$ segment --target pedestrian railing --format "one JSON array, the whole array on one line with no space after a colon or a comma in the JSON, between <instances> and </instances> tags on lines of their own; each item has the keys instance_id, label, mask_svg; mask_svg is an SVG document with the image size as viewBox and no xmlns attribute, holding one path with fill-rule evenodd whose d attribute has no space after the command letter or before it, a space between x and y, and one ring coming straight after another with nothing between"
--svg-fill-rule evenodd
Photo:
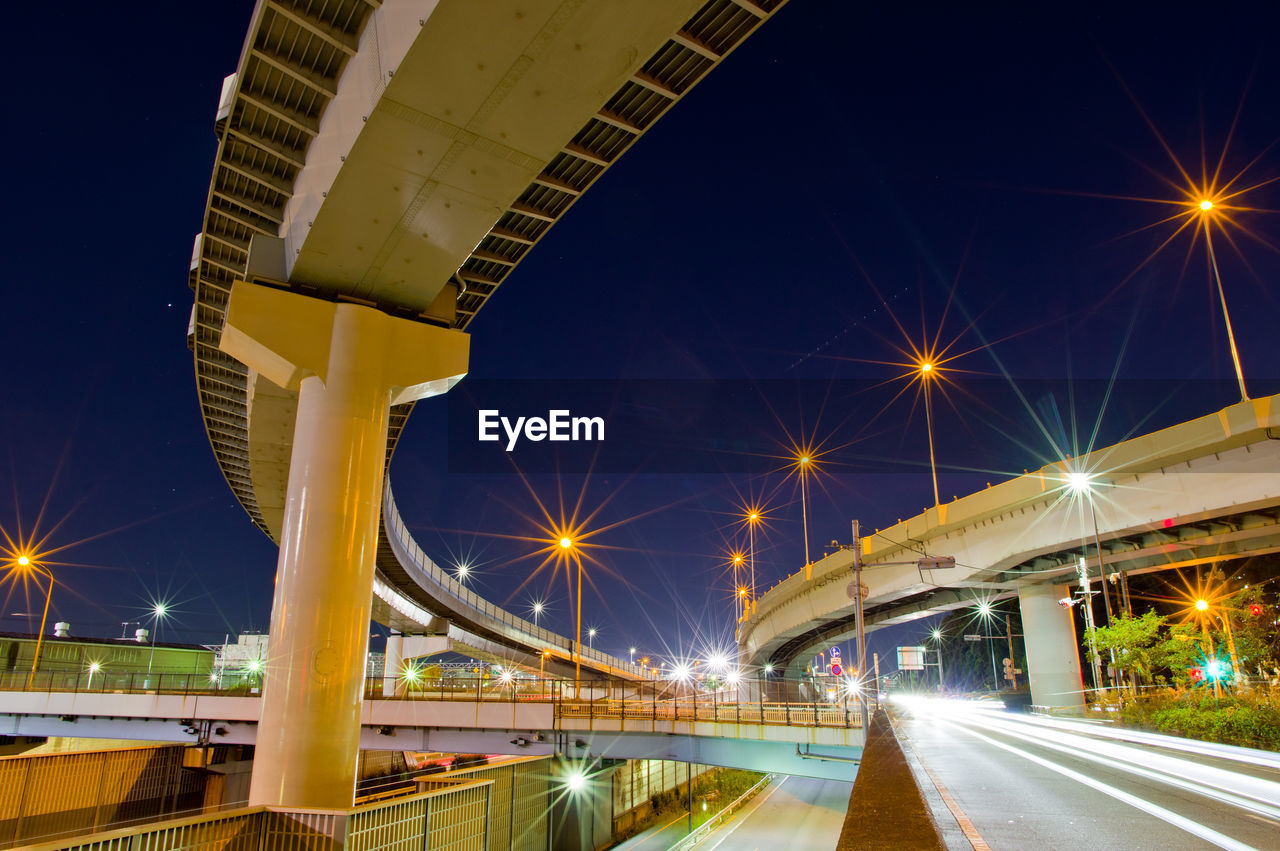
<instances>
[{"instance_id":1,"label":"pedestrian railing","mask_svg":"<svg viewBox=\"0 0 1280 851\"><path fill-rule=\"evenodd\" d=\"M381 677L367 681L365 699L413 702L483 702L552 705L556 719L605 719L833 727L860 727L858 696L847 696L839 703L790 699L799 693L799 683L777 679L742 681L734 686L708 690L694 684L671 681L640 683L629 680L568 681L559 679L491 676L472 679L445 679L412 683L401 681L393 691L385 691ZM155 672L89 672L42 670L34 673L17 671L0 672L0 692L19 692L261 697L261 682L224 684L207 674Z\"/></svg>"}]
</instances>

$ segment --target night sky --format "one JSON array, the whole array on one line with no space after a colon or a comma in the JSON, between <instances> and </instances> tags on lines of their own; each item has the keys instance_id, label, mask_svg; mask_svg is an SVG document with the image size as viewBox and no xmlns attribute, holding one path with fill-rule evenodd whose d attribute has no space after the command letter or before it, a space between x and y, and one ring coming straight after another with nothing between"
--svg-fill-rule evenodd
<instances>
[{"instance_id":1,"label":"night sky","mask_svg":"<svg viewBox=\"0 0 1280 851\"><path fill-rule=\"evenodd\" d=\"M1216 169L1239 190L1279 177L1280 15L1272 4L1176 8L1167 4L976 8L971 4L859 4L793 0L658 122L551 230L472 323L471 379L756 380L806 388L797 401L732 413L778 456L791 438L816 437L832 454L808 501L812 557L834 538L847 543L851 518L880 529L931 504L923 407L911 392L892 400L907 338L938 337L958 358L946 398L934 397L943 500L1060 457L1045 433L1085 448L1098 421L1098 445L1217 410L1237 399L1222 319L1202 243L1185 231L1152 257L1177 228L1179 208L1134 199L1184 200L1178 160L1195 181ZM116 636L160 598L175 607L161 639L208 642L268 623L277 548L252 526L218 471L200 417L185 335L192 297L185 278L216 148L212 125L222 77L234 69L253 4L229 2L161 12L149 5L28 4L13 10L5 176L3 390L0 524L11 536L38 523L58 576L51 613L82 635ZM734 515L743 498L768 496L771 527L757 542L757 585L768 586L803 564L799 488L756 452L757 475L638 468L558 477L565 499L596 508L601 549L584 602L584 624L601 628L595 644L625 657L629 644L662 655L730 640L732 606L724 552L746 543ZM497 536L537 536L538 500L556 512L557 477L451 473L445 397L419 405L391 465L399 503L421 544L443 564L471 560L475 589L523 614L534 596L548 601L543 623L568 635L572 612L565 580L531 575L537 545ZM1264 185L1226 202L1238 227L1214 244L1251 395L1280 392L1277 334L1280 188ZM9 591L0 630L35 630L43 594ZM812 404L813 387L866 390L835 415ZM1096 401L1118 379L1101 419Z\"/></svg>"}]
</instances>

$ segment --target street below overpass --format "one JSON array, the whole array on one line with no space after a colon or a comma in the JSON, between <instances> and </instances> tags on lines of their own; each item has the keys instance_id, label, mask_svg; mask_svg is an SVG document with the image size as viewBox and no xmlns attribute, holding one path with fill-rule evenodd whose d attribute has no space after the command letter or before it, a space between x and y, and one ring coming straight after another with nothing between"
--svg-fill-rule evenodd
<instances>
[{"instance_id":1,"label":"street below overpass","mask_svg":"<svg viewBox=\"0 0 1280 851\"><path fill-rule=\"evenodd\" d=\"M1102 722L1072 721L1006 713L969 702L922 699L895 702L896 728L950 849L1092 848L1111 849L1280 848L1280 754L1124 730Z\"/></svg>"},{"instance_id":2,"label":"street below overpass","mask_svg":"<svg viewBox=\"0 0 1280 851\"><path fill-rule=\"evenodd\" d=\"M834 849L840 834L852 789L853 782L778 775L743 808L697 847L706 851L770 851L778 849ZM686 816L682 814L618 846L616 851L667 851L687 835Z\"/></svg>"}]
</instances>

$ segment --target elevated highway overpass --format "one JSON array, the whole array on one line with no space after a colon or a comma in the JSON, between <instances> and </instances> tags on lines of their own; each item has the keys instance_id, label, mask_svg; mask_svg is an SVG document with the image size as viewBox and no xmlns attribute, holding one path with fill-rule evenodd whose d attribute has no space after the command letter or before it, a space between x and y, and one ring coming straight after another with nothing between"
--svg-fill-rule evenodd
<instances>
[{"instance_id":1,"label":"elevated highway overpass","mask_svg":"<svg viewBox=\"0 0 1280 851\"><path fill-rule=\"evenodd\" d=\"M273 733L257 742L275 774L254 778L252 803L348 807L368 620L375 614L400 631L436 633L488 655L524 662L547 643L563 667L567 639L544 635L453 585L382 510L385 467L415 401L445 392L467 373L470 322L525 255L629 146L778 8L785 0L537 0L514 7L444 0L258 0L237 69L224 83L217 116L218 154L189 273L195 299L188 332L202 414L221 471L254 524L280 545L262 724ZM634 672L574 646L573 662L602 674L634 676ZM323 757L304 743L321 739L330 745Z\"/></svg>"},{"instance_id":2,"label":"elevated highway overpass","mask_svg":"<svg viewBox=\"0 0 1280 851\"><path fill-rule=\"evenodd\" d=\"M1099 576L1099 552L1089 500L1096 511L1096 535L1107 572L1132 575L1280 551L1280 395L1240 403L1215 413L1049 465L935 508L862 538L865 620L870 630L976 604L980 600L1018 594L1022 601L1033 693L1037 685L1036 663L1069 671L1076 650L1040 645L1033 621L1054 615L1054 600L1071 593L1060 586L1074 582L1082 555L1095 582ZM741 655L753 666L769 663L794 675L805 659L855 634L855 606L852 598L853 550L842 549L784 579L760 597L738 632ZM928 570L909 563L925 556L955 557L954 567ZM1089 486L1087 493L1071 488L1072 474L1082 474ZM1058 624L1056 635L1070 635L1070 613L1059 610L1067 625ZM1029 618L1028 605L1040 614Z\"/></svg>"},{"instance_id":3,"label":"elevated highway overpass","mask_svg":"<svg viewBox=\"0 0 1280 851\"><path fill-rule=\"evenodd\" d=\"M851 779L865 741L857 706L769 700L755 684L713 695L686 693L672 685L613 680L577 685L558 680L477 680L471 683L429 686L392 700L371 687L361 708L359 733L361 749L504 754L531 756L560 754L568 758L667 759L829 779ZM258 744L263 703L261 697L222 691L202 677L167 676L162 682L125 675L86 682L83 676L51 674L27 689L24 675L0 680L0 729L5 735L86 737L200 744Z\"/></svg>"}]
</instances>

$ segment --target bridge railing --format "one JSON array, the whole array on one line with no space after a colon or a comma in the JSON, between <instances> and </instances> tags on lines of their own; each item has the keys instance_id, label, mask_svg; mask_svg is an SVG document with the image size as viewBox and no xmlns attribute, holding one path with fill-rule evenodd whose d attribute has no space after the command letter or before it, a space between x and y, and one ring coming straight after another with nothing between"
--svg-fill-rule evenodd
<instances>
[{"instance_id":1,"label":"bridge railing","mask_svg":"<svg viewBox=\"0 0 1280 851\"><path fill-rule=\"evenodd\" d=\"M413 683L401 681L394 692L384 692L382 677L367 680L365 700L444 701L553 704L556 717L593 720L703 722L800 726L859 727L858 695L849 694L834 702L802 697L804 682L779 679L746 680L714 690L676 681L590 680L576 681L546 678L494 677L448 678ZM220 682L216 674L41 670L0 672L0 692L199 695L258 697L261 693L260 678L250 682Z\"/></svg>"}]
</instances>

